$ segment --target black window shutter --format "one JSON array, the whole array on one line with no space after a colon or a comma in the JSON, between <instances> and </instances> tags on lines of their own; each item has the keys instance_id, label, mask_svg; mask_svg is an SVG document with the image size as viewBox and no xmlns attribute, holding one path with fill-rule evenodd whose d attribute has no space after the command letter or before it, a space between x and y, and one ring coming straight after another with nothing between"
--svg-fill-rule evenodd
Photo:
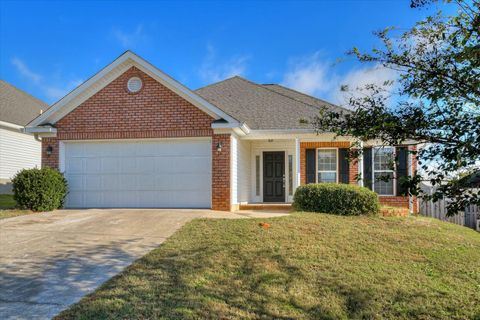
<instances>
[{"instance_id":1,"label":"black window shutter","mask_svg":"<svg viewBox=\"0 0 480 320\"><path fill-rule=\"evenodd\" d=\"M396 182L397 186L397 196L401 196L406 195L408 191L406 186L404 185L404 181L408 174L408 151L406 147L397 147L396 150L397 163L396 164L396 178L397 178Z\"/></svg>"},{"instance_id":2,"label":"black window shutter","mask_svg":"<svg viewBox=\"0 0 480 320\"><path fill-rule=\"evenodd\" d=\"M363 151L363 176L362 174L363 182L364 186L371 190L372 190L372 148L364 148Z\"/></svg>"},{"instance_id":3,"label":"black window shutter","mask_svg":"<svg viewBox=\"0 0 480 320\"><path fill-rule=\"evenodd\" d=\"M316 181L315 176L316 178L316 150L314 149L306 149L306 169L305 167L306 173L306 182L307 184L311 183L315 183Z\"/></svg>"},{"instance_id":4,"label":"black window shutter","mask_svg":"<svg viewBox=\"0 0 480 320\"><path fill-rule=\"evenodd\" d=\"M344 148L340 148L342 149L339 149L339 182L341 183L348 184L349 182L349 168L348 153L348 149Z\"/></svg>"}]
</instances>

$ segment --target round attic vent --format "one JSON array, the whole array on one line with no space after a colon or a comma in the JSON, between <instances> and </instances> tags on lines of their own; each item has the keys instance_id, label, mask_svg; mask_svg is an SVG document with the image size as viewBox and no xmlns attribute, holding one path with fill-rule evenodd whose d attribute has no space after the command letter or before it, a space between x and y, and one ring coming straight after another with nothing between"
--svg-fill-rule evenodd
<instances>
[{"instance_id":1,"label":"round attic vent","mask_svg":"<svg viewBox=\"0 0 480 320\"><path fill-rule=\"evenodd\" d=\"M140 91L142 87L143 84L141 79L138 77L133 77L128 80L127 85L128 91L132 93L136 93Z\"/></svg>"}]
</instances>

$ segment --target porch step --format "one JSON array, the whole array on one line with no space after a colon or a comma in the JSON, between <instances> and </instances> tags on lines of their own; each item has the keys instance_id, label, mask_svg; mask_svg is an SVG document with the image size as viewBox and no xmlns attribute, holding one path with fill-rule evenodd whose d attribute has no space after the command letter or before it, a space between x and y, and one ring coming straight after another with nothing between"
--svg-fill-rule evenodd
<instances>
[{"instance_id":1,"label":"porch step","mask_svg":"<svg viewBox=\"0 0 480 320\"><path fill-rule=\"evenodd\" d=\"M293 210L292 205L288 203L277 203L279 204L271 203L250 203L248 204L240 204L239 209L240 210L256 210L263 211L261 210L268 211L274 210L277 211L289 211Z\"/></svg>"}]
</instances>

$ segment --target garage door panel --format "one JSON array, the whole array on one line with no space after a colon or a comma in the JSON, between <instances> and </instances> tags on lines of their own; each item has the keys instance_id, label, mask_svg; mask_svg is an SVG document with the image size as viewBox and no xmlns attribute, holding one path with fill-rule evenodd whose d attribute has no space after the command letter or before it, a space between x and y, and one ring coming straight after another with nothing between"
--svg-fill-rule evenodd
<instances>
[{"instance_id":1,"label":"garage door panel","mask_svg":"<svg viewBox=\"0 0 480 320\"><path fill-rule=\"evenodd\" d=\"M84 192L82 191L76 191L70 190L67 197L66 206L75 208L78 207L83 207L83 202L84 204L83 198Z\"/></svg>"},{"instance_id":2,"label":"garage door panel","mask_svg":"<svg viewBox=\"0 0 480 320\"><path fill-rule=\"evenodd\" d=\"M66 167L66 171L73 174L78 173L82 174L84 171L84 165L83 167L84 159L82 158L71 157L67 163Z\"/></svg>"},{"instance_id":3,"label":"garage door panel","mask_svg":"<svg viewBox=\"0 0 480 320\"><path fill-rule=\"evenodd\" d=\"M85 178L85 182L84 187L85 185L85 191L92 190L90 191L95 191L102 190L102 177L98 175L86 175Z\"/></svg>"},{"instance_id":4,"label":"garage door panel","mask_svg":"<svg viewBox=\"0 0 480 320\"><path fill-rule=\"evenodd\" d=\"M172 171L175 166L175 162L176 158L168 156L164 157L161 157L157 158L155 170L155 173L171 173Z\"/></svg>"},{"instance_id":5,"label":"garage door panel","mask_svg":"<svg viewBox=\"0 0 480 320\"><path fill-rule=\"evenodd\" d=\"M157 158L155 157L139 157L137 161L137 166L136 170L131 173L154 173L155 171L155 165Z\"/></svg>"},{"instance_id":6,"label":"garage door panel","mask_svg":"<svg viewBox=\"0 0 480 320\"><path fill-rule=\"evenodd\" d=\"M65 143L65 174L70 186L70 193L67 197L67 207L74 207L210 207L211 199L211 142L206 140L166 140L162 141L121 141L105 142Z\"/></svg>"},{"instance_id":7,"label":"garage door panel","mask_svg":"<svg viewBox=\"0 0 480 320\"><path fill-rule=\"evenodd\" d=\"M97 191L86 191L88 192L84 192L84 199L86 203L88 203L93 207L101 207L103 206L103 202L102 193Z\"/></svg>"},{"instance_id":8,"label":"garage door panel","mask_svg":"<svg viewBox=\"0 0 480 320\"><path fill-rule=\"evenodd\" d=\"M108 157L100 158L101 162L101 168L103 174L117 174L121 172L120 165L120 160L121 159L112 157Z\"/></svg>"},{"instance_id":9,"label":"garage door panel","mask_svg":"<svg viewBox=\"0 0 480 320\"><path fill-rule=\"evenodd\" d=\"M101 172L101 166L102 164L99 158L86 158L85 160L84 158L85 168L85 172L83 173L90 174L97 174Z\"/></svg>"},{"instance_id":10,"label":"garage door panel","mask_svg":"<svg viewBox=\"0 0 480 320\"><path fill-rule=\"evenodd\" d=\"M203 171L208 170L209 166L209 159L207 158L195 157L180 157L176 159L176 162L172 172L177 173L199 172Z\"/></svg>"},{"instance_id":11,"label":"garage door panel","mask_svg":"<svg viewBox=\"0 0 480 320\"><path fill-rule=\"evenodd\" d=\"M88 157L97 157L106 155L107 150L105 149L105 145L100 143L93 143L91 144L77 144L75 145L80 145L83 149L81 154L77 156Z\"/></svg>"},{"instance_id":12,"label":"garage door panel","mask_svg":"<svg viewBox=\"0 0 480 320\"><path fill-rule=\"evenodd\" d=\"M120 184L119 177L119 176L115 174L108 174L106 175L102 175L102 182L101 187L102 185L102 190L108 191L113 190L118 190L120 189L119 182Z\"/></svg>"},{"instance_id":13,"label":"garage door panel","mask_svg":"<svg viewBox=\"0 0 480 320\"><path fill-rule=\"evenodd\" d=\"M137 159L133 157L125 157L120 159L121 172L127 172L132 173L136 172L136 169L138 165L137 163Z\"/></svg>"},{"instance_id":14,"label":"garage door panel","mask_svg":"<svg viewBox=\"0 0 480 320\"><path fill-rule=\"evenodd\" d=\"M67 175L66 178L68 182L68 187L70 191L81 191L85 189L84 184L84 180L82 175Z\"/></svg>"},{"instance_id":15,"label":"garage door panel","mask_svg":"<svg viewBox=\"0 0 480 320\"><path fill-rule=\"evenodd\" d=\"M170 174L156 174L155 177L156 183L155 190L159 191L163 191L176 190L175 187L175 182L174 175Z\"/></svg>"},{"instance_id":16,"label":"garage door panel","mask_svg":"<svg viewBox=\"0 0 480 320\"><path fill-rule=\"evenodd\" d=\"M171 194L173 199L172 199L174 203L186 203L191 202L202 203L206 206L208 205L209 207L209 201L208 203L204 200L206 199L210 196L210 192L176 192Z\"/></svg>"},{"instance_id":17,"label":"garage door panel","mask_svg":"<svg viewBox=\"0 0 480 320\"><path fill-rule=\"evenodd\" d=\"M84 157L85 155L85 145L83 144L69 144L68 148L69 156L70 157Z\"/></svg>"}]
</instances>

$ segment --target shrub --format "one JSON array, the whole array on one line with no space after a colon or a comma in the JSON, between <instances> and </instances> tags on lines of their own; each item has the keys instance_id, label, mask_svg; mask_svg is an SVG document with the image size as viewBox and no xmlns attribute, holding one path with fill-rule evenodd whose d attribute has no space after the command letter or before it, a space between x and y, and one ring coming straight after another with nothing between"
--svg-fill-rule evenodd
<instances>
[{"instance_id":1,"label":"shrub","mask_svg":"<svg viewBox=\"0 0 480 320\"><path fill-rule=\"evenodd\" d=\"M67 193L67 182L63 175L57 170L50 168L45 168L39 169L36 168L32 169L25 169L16 174L12 181L13 185L14 198L19 208L24 209L29 209L33 211L49 211L63 207L65 197Z\"/></svg>"},{"instance_id":2,"label":"shrub","mask_svg":"<svg viewBox=\"0 0 480 320\"><path fill-rule=\"evenodd\" d=\"M317 184L310 184L298 187L294 196L294 205L295 209L303 211L328 213L342 215L355 215L378 214L380 205L377 194L366 188L354 185L329 183L321 183Z\"/></svg>"}]
</instances>

